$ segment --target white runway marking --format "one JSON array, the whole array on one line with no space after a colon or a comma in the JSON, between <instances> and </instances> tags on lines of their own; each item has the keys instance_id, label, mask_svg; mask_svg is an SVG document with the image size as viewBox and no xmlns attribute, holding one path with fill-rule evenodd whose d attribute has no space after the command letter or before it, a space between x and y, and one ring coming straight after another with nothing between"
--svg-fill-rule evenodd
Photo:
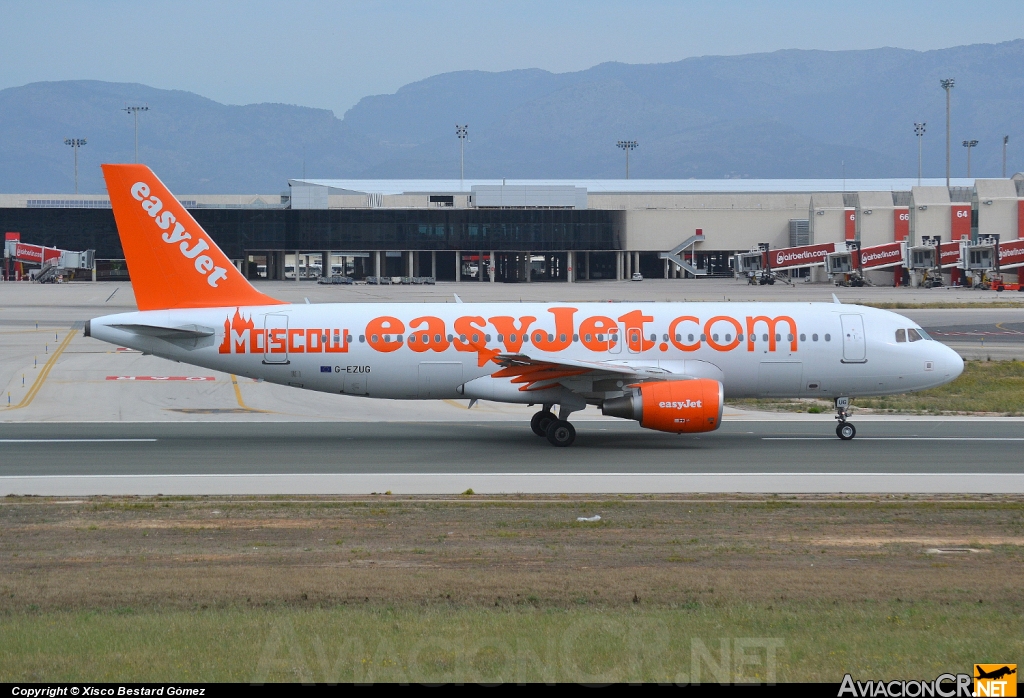
<instances>
[{"instance_id":1,"label":"white runway marking","mask_svg":"<svg viewBox=\"0 0 1024 698\"><path fill-rule=\"evenodd\" d=\"M1008 442L1019 441L1024 441L1024 438L1013 437L914 437L856 437L856 441L998 441L1004 441ZM762 440L785 441L826 440L836 440L832 437L762 437Z\"/></svg>"},{"instance_id":2,"label":"white runway marking","mask_svg":"<svg viewBox=\"0 0 1024 698\"><path fill-rule=\"evenodd\" d=\"M0 439L0 443L97 443L120 442L155 442L159 439L153 438L56 438L52 439L42 438L34 439Z\"/></svg>"},{"instance_id":3,"label":"white runway marking","mask_svg":"<svg viewBox=\"0 0 1024 698\"><path fill-rule=\"evenodd\" d=\"M149 475L23 476L0 477L0 495L79 496L100 495L307 495L326 494L365 495L390 491L396 494L458 494L471 487L477 494L535 494L558 493L600 494L619 493L764 493L797 494L830 493L1024 494L1024 473L798 473L760 473L473 473L327 474Z\"/></svg>"}]
</instances>

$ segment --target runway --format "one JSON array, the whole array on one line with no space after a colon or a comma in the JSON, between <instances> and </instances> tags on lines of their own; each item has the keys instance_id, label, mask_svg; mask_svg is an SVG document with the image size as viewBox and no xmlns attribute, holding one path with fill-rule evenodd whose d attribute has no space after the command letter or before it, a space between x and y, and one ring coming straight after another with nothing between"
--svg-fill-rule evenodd
<instances>
[{"instance_id":1,"label":"runway","mask_svg":"<svg viewBox=\"0 0 1024 698\"><path fill-rule=\"evenodd\" d=\"M856 440L840 442L830 421L727 421L717 433L679 436L652 432L627 422L579 421L576 445L566 449L552 447L521 423L486 421L451 424L414 422L270 423L197 423L0 424L0 493L75 496L94 494L358 494L389 491L398 494L452 494L471 488L477 493L552 492L632 493L647 492L873 492L1024 493L1024 430L1019 420L859 420Z\"/></svg>"},{"instance_id":2,"label":"runway","mask_svg":"<svg viewBox=\"0 0 1024 698\"><path fill-rule=\"evenodd\" d=\"M860 434L853 442L839 442L829 415L748 413L727 408L722 430L706 435L676 436L643 430L636 423L596 419L594 408L572 415L579 433L575 446L559 450L533 435L527 425L532 408L485 402L468 411L463 401L390 401L314 393L217 373L214 380L112 381L107 376L208 376L211 372L112 347L67 329L93 317L136 309L130 284L7 284L0 328L0 382L9 403L0 408L0 494L260 494L369 493L540 492L640 493L645 492L1024 492L1022 420L854 416ZM1012 305L1024 296L959 289L838 288L820 283L756 288L736 280L704 280L697 284L657 279L643 282L516 285L516 299L549 300L555 291L562 300L831 301L833 292L844 302L946 303L968 307L896 309L969 359L1024 359L1024 308ZM266 281L260 288L284 300L323 302L451 302L455 291L466 301L508 301L508 286L466 283L431 286L335 286Z\"/></svg>"}]
</instances>

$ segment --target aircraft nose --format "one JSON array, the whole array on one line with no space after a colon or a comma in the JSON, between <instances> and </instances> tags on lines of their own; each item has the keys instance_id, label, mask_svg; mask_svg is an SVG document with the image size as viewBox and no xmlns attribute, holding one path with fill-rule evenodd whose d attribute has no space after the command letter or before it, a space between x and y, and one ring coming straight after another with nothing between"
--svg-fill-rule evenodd
<instances>
[{"instance_id":1,"label":"aircraft nose","mask_svg":"<svg viewBox=\"0 0 1024 698\"><path fill-rule=\"evenodd\" d=\"M954 380L961 375L964 369L964 362L961 356L954 350L946 346L942 346L943 354L942 365L950 381Z\"/></svg>"}]
</instances>

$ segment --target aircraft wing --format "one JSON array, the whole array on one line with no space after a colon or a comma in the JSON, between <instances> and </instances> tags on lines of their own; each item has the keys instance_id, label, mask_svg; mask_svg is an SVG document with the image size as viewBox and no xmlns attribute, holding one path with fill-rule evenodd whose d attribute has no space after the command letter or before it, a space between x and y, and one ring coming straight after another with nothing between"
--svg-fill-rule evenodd
<instances>
[{"instance_id":1,"label":"aircraft wing","mask_svg":"<svg viewBox=\"0 0 1024 698\"><path fill-rule=\"evenodd\" d=\"M569 359L562 357L543 354L499 354L491 360L504 367L552 365L572 369L585 369L589 371L601 371L615 374L634 375L651 375L672 374L673 372L659 366L658 361L589 361Z\"/></svg>"},{"instance_id":2,"label":"aircraft wing","mask_svg":"<svg viewBox=\"0 0 1024 698\"><path fill-rule=\"evenodd\" d=\"M516 354L500 354L491 360L503 367L491 376L495 378L511 378L513 383L523 383L522 391L542 390L560 383L570 390L575 390L580 379L596 380L617 378L637 382L652 380L685 379L691 376L681 375L658 365L658 362L629 361L586 361L541 354L533 355L520 353Z\"/></svg>"}]
</instances>

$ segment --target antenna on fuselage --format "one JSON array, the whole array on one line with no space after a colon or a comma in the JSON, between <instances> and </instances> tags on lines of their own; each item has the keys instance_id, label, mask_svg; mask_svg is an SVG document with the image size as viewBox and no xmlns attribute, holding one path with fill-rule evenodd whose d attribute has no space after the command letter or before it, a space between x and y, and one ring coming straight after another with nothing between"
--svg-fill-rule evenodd
<instances>
[{"instance_id":1,"label":"antenna on fuselage","mask_svg":"<svg viewBox=\"0 0 1024 698\"><path fill-rule=\"evenodd\" d=\"M841 302L838 298L835 293L832 293L832 297L835 304L841 304Z\"/></svg>"},{"instance_id":2,"label":"antenna on fuselage","mask_svg":"<svg viewBox=\"0 0 1024 698\"><path fill-rule=\"evenodd\" d=\"M456 303L460 304L464 303L463 302L457 293L453 293L455 300Z\"/></svg>"}]
</instances>

